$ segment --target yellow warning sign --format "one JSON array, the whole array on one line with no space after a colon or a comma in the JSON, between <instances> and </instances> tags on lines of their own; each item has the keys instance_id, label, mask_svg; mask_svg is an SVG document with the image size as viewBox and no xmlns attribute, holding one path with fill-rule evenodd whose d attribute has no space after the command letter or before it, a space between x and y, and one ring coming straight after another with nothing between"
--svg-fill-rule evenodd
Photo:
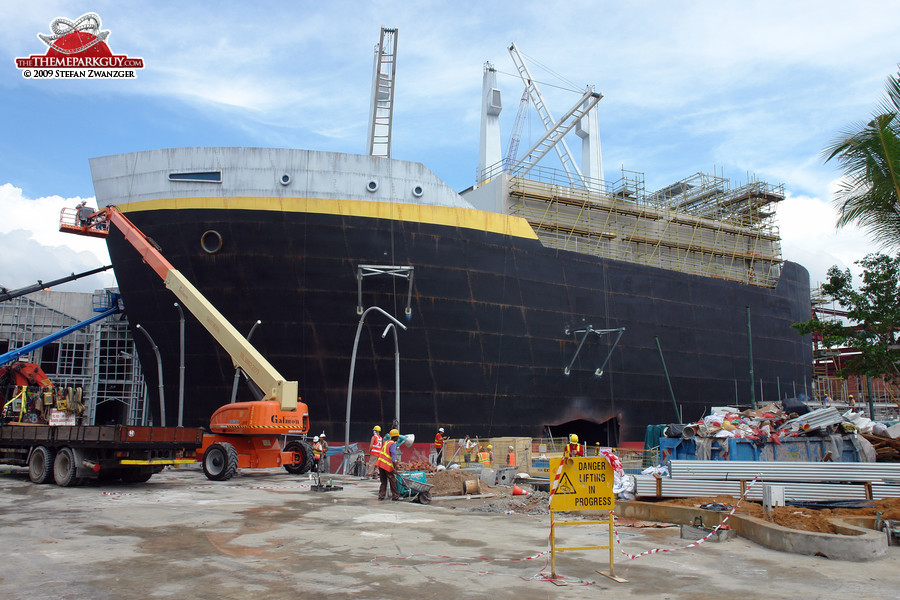
<instances>
[{"instance_id":1,"label":"yellow warning sign","mask_svg":"<svg viewBox=\"0 0 900 600\"><path fill-rule=\"evenodd\" d=\"M614 495L612 491L614 480L613 470L605 457L574 457L563 462L563 459L551 459L550 464L551 494L550 511L609 510L614 509ZM563 468L560 473L560 462Z\"/></svg>"}]
</instances>

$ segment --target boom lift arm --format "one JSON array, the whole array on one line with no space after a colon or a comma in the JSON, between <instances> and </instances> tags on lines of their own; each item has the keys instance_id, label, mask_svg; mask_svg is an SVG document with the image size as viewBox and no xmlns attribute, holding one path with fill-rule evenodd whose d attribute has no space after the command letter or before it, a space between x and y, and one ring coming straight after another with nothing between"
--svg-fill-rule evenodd
<instances>
[{"instance_id":1,"label":"boom lift arm","mask_svg":"<svg viewBox=\"0 0 900 600\"><path fill-rule=\"evenodd\" d=\"M81 219L69 209L64 209L61 215L60 231L105 238L109 230L107 223L111 223L122 232L125 238L141 255L144 260L164 282L166 287L173 292L184 307L188 309L231 357L235 365L240 366L247 374L266 394L265 400L273 400L278 402L282 411L295 411L298 403L298 382L286 380L237 330L203 295L194 285L163 256L152 241L148 238L114 206L110 205Z\"/></svg>"}]
</instances>

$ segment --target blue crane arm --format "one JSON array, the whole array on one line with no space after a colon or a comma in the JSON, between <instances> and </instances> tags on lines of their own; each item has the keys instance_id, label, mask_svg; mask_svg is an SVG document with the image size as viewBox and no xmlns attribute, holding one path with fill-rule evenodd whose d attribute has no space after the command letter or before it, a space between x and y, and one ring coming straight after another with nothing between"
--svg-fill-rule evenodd
<instances>
[{"instance_id":1,"label":"blue crane arm","mask_svg":"<svg viewBox=\"0 0 900 600\"><path fill-rule=\"evenodd\" d=\"M8 351L0 356L0 367L17 359L21 356L25 355L36 349L53 342L74 332L112 315L123 311L118 307L114 307L99 314L89 319L66 328L41 339L16 349Z\"/></svg>"}]
</instances>

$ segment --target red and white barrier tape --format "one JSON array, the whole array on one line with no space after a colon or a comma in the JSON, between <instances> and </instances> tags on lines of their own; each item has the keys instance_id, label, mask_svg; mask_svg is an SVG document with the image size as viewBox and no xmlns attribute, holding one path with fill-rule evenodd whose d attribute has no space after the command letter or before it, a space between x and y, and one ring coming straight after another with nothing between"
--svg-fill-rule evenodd
<instances>
[{"instance_id":1,"label":"red and white barrier tape","mask_svg":"<svg viewBox=\"0 0 900 600\"><path fill-rule=\"evenodd\" d=\"M759 476L759 473L747 487L745 491L723 520L709 533L701 539L684 546L673 548L656 548L639 553L635 555L629 554L620 549L620 552L629 559L634 559L651 554L678 551L698 546L707 540L721 529L735 512L755 484ZM621 547L622 543L617 530L614 526L614 532L616 541ZM615 517L615 511L612 512Z\"/></svg>"}]
</instances>

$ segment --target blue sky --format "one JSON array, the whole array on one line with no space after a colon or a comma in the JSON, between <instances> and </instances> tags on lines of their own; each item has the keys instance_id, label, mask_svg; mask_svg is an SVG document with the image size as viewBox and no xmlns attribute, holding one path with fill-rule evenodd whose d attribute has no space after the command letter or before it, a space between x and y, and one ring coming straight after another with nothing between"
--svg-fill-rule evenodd
<instances>
[{"instance_id":1,"label":"blue sky","mask_svg":"<svg viewBox=\"0 0 900 600\"><path fill-rule=\"evenodd\" d=\"M614 180L619 169L644 172L648 190L657 189L698 172L719 172L739 183L751 177L785 186L789 198L778 207L784 257L808 267L814 284L831 264L846 266L876 248L856 229L836 231L829 198L839 175L836 165L823 163L821 151L841 129L870 116L899 60L900 2L729 2L331 2L29 2L0 1L5 24L0 43L0 207L5 217L0 222L0 285L14 288L101 265L105 251L101 242L56 233L58 209L93 196L88 159L95 156L174 146L275 146L357 153L364 152L374 46L382 25L400 28L392 156L425 164L458 191L472 185L477 164L482 68L488 60L499 70L504 109L501 118L505 146L523 89L506 48L513 40L525 54L551 108L558 117L578 99L572 88L591 84L604 95L599 111L606 179ZM146 66L136 80L24 80L13 59L46 51L38 38L56 17L76 18L87 12L99 13L113 53L143 58ZM84 291L112 284L109 274L58 288ZM526 122L521 149L537 136L541 123L533 113ZM568 143L577 154L576 138Z\"/></svg>"}]
</instances>

